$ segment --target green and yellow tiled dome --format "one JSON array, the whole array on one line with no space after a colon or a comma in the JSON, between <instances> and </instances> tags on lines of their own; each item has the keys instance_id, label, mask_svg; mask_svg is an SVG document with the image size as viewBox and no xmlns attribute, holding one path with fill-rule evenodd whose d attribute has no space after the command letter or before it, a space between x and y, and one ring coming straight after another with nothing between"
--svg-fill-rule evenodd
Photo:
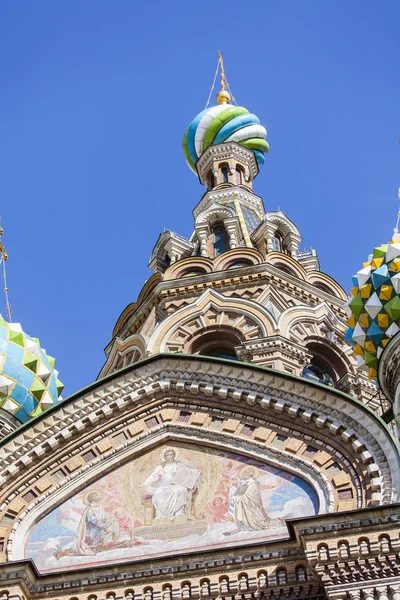
<instances>
[{"instance_id":1,"label":"green and yellow tiled dome","mask_svg":"<svg viewBox=\"0 0 400 600\"><path fill-rule=\"evenodd\" d=\"M40 348L39 340L26 334L19 323L8 323L0 316L0 408L11 414L21 422L25 422L39 415L45 410L61 400L60 396L63 386L58 379L58 373L55 369L55 359L47 355L44 349Z\"/></svg>"},{"instance_id":2,"label":"green and yellow tiled dome","mask_svg":"<svg viewBox=\"0 0 400 600\"><path fill-rule=\"evenodd\" d=\"M348 329L345 338L354 348L354 352L358 359L359 366L367 371L371 379L376 378L379 359L388 342L400 331L400 237L396 236L390 243L376 247L361 270L353 278L353 287L351 291L351 297L346 305Z\"/></svg>"}]
</instances>

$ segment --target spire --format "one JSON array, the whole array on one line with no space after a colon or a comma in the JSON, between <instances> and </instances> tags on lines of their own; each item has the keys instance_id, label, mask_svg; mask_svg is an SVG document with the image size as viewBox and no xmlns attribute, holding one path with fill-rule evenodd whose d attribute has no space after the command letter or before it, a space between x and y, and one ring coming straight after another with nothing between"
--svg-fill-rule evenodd
<instances>
[{"instance_id":1,"label":"spire","mask_svg":"<svg viewBox=\"0 0 400 600\"><path fill-rule=\"evenodd\" d=\"M400 213L400 205L399 207L399 211L397 214L397 218L396 225L393 231L393 237L392 242L396 241L400 241L399 227ZM398 188L398 197L400 203L400 188Z\"/></svg>"},{"instance_id":2,"label":"spire","mask_svg":"<svg viewBox=\"0 0 400 600\"><path fill-rule=\"evenodd\" d=\"M218 50L219 65L221 77L221 91L217 95L217 100L218 104L229 104L231 100L231 96L228 90L229 87L226 78L225 74L223 58L220 51Z\"/></svg>"},{"instance_id":3,"label":"spire","mask_svg":"<svg viewBox=\"0 0 400 600\"><path fill-rule=\"evenodd\" d=\"M0 224L0 262L3 266L3 271L4 289L6 300L6 307L7 317L11 323L11 307L9 302L8 293L7 281L6 276L6 262L8 259L8 255L5 249L4 245L2 241L3 229ZM0 222L1 224L1 217Z\"/></svg>"}]
</instances>

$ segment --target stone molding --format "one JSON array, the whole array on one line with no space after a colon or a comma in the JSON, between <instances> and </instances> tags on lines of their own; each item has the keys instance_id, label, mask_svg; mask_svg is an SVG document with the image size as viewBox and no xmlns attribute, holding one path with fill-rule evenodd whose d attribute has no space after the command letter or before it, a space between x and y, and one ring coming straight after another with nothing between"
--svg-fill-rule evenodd
<instances>
[{"instance_id":1,"label":"stone molding","mask_svg":"<svg viewBox=\"0 0 400 600\"><path fill-rule=\"evenodd\" d=\"M144 407L159 391L168 392L174 390L189 397L202 389L206 397L216 396L220 401L224 399L237 411L238 404L258 405L277 414L284 414L296 421L312 424L319 430L327 427L327 432L350 444L367 466L372 480L382 477L381 481L384 501L393 501L398 494L399 455L395 443L385 425L367 408L355 400L334 390L263 368L202 357L181 357L177 355L159 355L138 363L100 381L90 389L75 396L47 413L33 424L22 428L10 437L5 439L0 447L0 464L2 485L28 466L34 459L54 450L66 440L110 415L115 411L124 411L132 404ZM376 492L376 502L382 502L381 494Z\"/></svg>"},{"instance_id":2,"label":"stone molding","mask_svg":"<svg viewBox=\"0 0 400 600\"><path fill-rule=\"evenodd\" d=\"M232 159L236 160L241 163L246 165L251 174L251 179L254 179L257 175L259 171L257 162L253 151L244 147L234 142L226 142L221 144L211 145L205 150L197 161L196 166L199 176L200 181L204 184L206 174L215 161L222 161Z\"/></svg>"},{"instance_id":3,"label":"stone molding","mask_svg":"<svg viewBox=\"0 0 400 600\"><path fill-rule=\"evenodd\" d=\"M193 215L196 221L199 215L199 214L206 210L211 204L217 203L223 205L228 203L232 203L236 200L243 204L247 205L258 212L259 214L264 215L265 211L264 210L262 198L249 191L243 189L243 188L235 186L230 186L230 187L211 190L204 195L193 211Z\"/></svg>"}]
</instances>

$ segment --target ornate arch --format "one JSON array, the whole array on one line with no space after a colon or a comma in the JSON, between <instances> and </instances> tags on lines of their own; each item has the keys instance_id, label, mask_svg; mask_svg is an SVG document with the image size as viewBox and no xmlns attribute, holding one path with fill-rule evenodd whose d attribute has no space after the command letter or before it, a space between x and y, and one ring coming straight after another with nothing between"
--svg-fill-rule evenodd
<instances>
[{"instance_id":1,"label":"ornate arch","mask_svg":"<svg viewBox=\"0 0 400 600\"><path fill-rule=\"evenodd\" d=\"M225 221L223 220L236 217L235 211L229 207L214 203L209 207L199 214L196 220L196 224L211 223L217 221Z\"/></svg>"},{"instance_id":2,"label":"ornate arch","mask_svg":"<svg viewBox=\"0 0 400 600\"><path fill-rule=\"evenodd\" d=\"M303 280L307 280L307 273L301 264L288 255L281 252L269 252L266 258L266 262L277 268L280 268L280 264L287 266L289 274L298 277Z\"/></svg>"},{"instance_id":3,"label":"ornate arch","mask_svg":"<svg viewBox=\"0 0 400 600\"><path fill-rule=\"evenodd\" d=\"M129 365L145 357L147 353L146 346L146 342L144 338L141 334L134 334L124 339L117 337L112 341L111 349L106 362L99 374L98 379L114 371Z\"/></svg>"},{"instance_id":4,"label":"ornate arch","mask_svg":"<svg viewBox=\"0 0 400 600\"><path fill-rule=\"evenodd\" d=\"M191 269L196 270L196 269L203 270L204 274L207 274L213 272L213 265L212 260L206 257L187 257L171 265L165 272L164 276L164 280L170 280L177 279L181 277L185 277L185 273Z\"/></svg>"},{"instance_id":5,"label":"ornate arch","mask_svg":"<svg viewBox=\"0 0 400 600\"><path fill-rule=\"evenodd\" d=\"M257 250L252 248L247 248L241 247L239 248L232 249L224 253L218 257L214 261L214 271L221 271L230 268L230 264L234 262L240 262L242 259L249 262L249 264L253 265L262 264L264 259L261 253Z\"/></svg>"},{"instance_id":6,"label":"ornate arch","mask_svg":"<svg viewBox=\"0 0 400 600\"><path fill-rule=\"evenodd\" d=\"M298 306L286 310L279 319L278 326L282 335L308 348L313 355L322 357L329 363L336 374L336 378L340 379L346 372L356 373L356 366L350 349L342 339L346 331L346 326L325 302L316 307Z\"/></svg>"},{"instance_id":7,"label":"ornate arch","mask_svg":"<svg viewBox=\"0 0 400 600\"><path fill-rule=\"evenodd\" d=\"M228 298L210 288L204 292L195 302L175 312L158 326L152 335L148 343L148 351L153 354L160 352L183 352L189 348L190 341L202 331L206 332L212 328L229 328L236 331L243 340L251 340L272 335L274 331L271 315L260 305L250 300L235 298Z\"/></svg>"},{"instance_id":8,"label":"ornate arch","mask_svg":"<svg viewBox=\"0 0 400 600\"><path fill-rule=\"evenodd\" d=\"M281 231L282 233L286 235L290 233L299 237L300 239L300 233L298 229L292 221L281 211L275 212L270 212L266 214L265 220L270 223L276 225L276 229Z\"/></svg>"},{"instance_id":9,"label":"ornate arch","mask_svg":"<svg viewBox=\"0 0 400 600\"><path fill-rule=\"evenodd\" d=\"M311 271L306 273L306 281L317 287L321 284L321 290L334 296L339 298L344 301L348 299L347 295L345 291L335 280L325 273L320 271L315 272Z\"/></svg>"}]
</instances>

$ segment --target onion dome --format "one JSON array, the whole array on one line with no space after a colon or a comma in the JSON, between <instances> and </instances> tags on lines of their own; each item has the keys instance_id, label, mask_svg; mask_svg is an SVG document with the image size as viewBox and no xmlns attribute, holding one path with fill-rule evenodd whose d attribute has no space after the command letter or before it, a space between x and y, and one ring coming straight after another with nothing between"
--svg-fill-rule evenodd
<instances>
[{"instance_id":1,"label":"onion dome","mask_svg":"<svg viewBox=\"0 0 400 600\"><path fill-rule=\"evenodd\" d=\"M231 104L231 96L228 83L225 76L224 65L220 52L218 52L219 60L219 66L215 75L216 78L219 68L221 73L221 89L217 96L218 106L208 107L195 117L185 132L183 140L183 148L186 159L190 168L197 174L195 165L202 154L209 146L229 142L235 142L253 151L255 155L259 169L264 163L264 154L268 152L269 146L266 140L267 130L261 125L257 116L251 113L245 108Z\"/></svg>"},{"instance_id":2,"label":"onion dome","mask_svg":"<svg viewBox=\"0 0 400 600\"><path fill-rule=\"evenodd\" d=\"M353 278L353 287L350 292L351 296L346 305L346 311L348 315L348 328L345 338L347 342L354 346L354 353L358 358L359 367L367 371L371 379L376 377L379 359L388 342L400 331L400 238L398 235L388 243L375 248L372 254Z\"/></svg>"},{"instance_id":3,"label":"onion dome","mask_svg":"<svg viewBox=\"0 0 400 600\"><path fill-rule=\"evenodd\" d=\"M45 410L62 400L60 394L64 386L58 379L58 373L55 369L55 359L47 355L44 349L40 348L39 340L26 334L19 323L8 323L0 316L0 408L11 414L21 422L25 422L39 415Z\"/></svg>"},{"instance_id":4,"label":"onion dome","mask_svg":"<svg viewBox=\"0 0 400 600\"><path fill-rule=\"evenodd\" d=\"M268 152L269 146L266 140L267 131L260 123L258 117L242 107L223 102L215 106L209 107L197 115L193 120L186 131L183 140L183 148L186 159L190 168L196 173L195 164L202 154L209 146L229 142L235 142L253 151L260 169L264 162L264 154ZM220 92L218 99L225 99L231 96L226 92Z\"/></svg>"}]
</instances>

